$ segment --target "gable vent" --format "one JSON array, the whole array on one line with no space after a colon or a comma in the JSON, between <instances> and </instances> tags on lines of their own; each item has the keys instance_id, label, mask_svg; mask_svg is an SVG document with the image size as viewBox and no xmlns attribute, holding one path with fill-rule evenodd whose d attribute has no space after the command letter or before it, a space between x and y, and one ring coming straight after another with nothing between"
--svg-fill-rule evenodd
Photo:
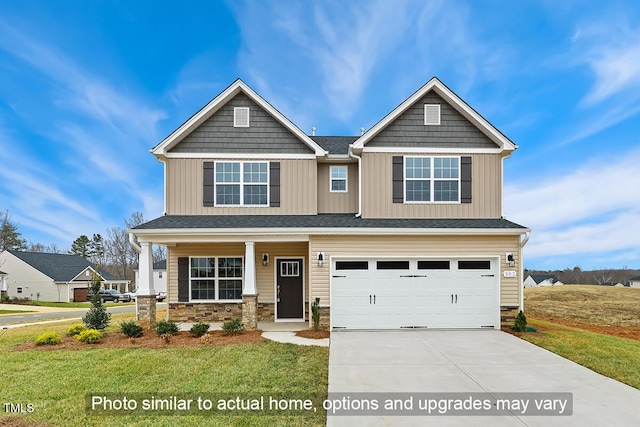
<instances>
[{"instance_id":1,"label":"gable vent","mask_svg":"<svg viewBox=\"0 0 640 427\"><path fill-rule=\"evenodd\" d=\"M234 107L234 127L249 127L249 107Z\"/></svg>"},{"instance_id":2,"label":"gable vent","mask_svg":"<svg viewBox=\"0 0 640 427\"><path fill-rule=\"evenodd\" d=\"M440 125L440 104L425 104L425 118L424 125Z\"/></svg>"}]
</instances>

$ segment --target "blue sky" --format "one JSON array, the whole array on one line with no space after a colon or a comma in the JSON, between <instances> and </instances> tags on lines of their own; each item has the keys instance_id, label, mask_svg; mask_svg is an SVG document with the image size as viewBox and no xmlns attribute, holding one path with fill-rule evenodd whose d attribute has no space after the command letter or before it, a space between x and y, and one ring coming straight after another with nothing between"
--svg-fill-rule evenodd
<instances>
[{"instance_id":1,"label":"blue sky","mask_svg":"<svg viewBox=\"0 0 640 427\"><path fill-rule=\"evenodd\" d=\"M0 2L0 210L8 209L26 240L68 248L79 234L103 233L137 210L149 219L162 215L163 168L148 151L239 76L307 133L315 125L319 135L357 135L361 127L369 128L434 75L438 77L520 147L505 163L505 215L510 219L534 229L525 251L526 268L640 268L640 5L634 2L558 1L241 1L226 2L84 1L38 1Z\"/></svg>"}]
</instances>

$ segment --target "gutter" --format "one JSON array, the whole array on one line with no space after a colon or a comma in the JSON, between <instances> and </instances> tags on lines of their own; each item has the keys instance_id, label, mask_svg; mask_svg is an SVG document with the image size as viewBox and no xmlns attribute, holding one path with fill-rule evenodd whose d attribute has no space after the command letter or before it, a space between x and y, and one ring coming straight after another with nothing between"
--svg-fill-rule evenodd
<instances>
[{"instance_id":1,"label":"gutter","mask_svg":"<svg viewBox=\"0 0 640 427\"><path fill-rule=\"evenodd\" d=\"M131 232L128 233L129 237L129 242L132 247L136 252L141 253L141 248L137 243L135 240L135 235Z\"/></svg>"},{"instance_id":2,"label":"gutter","mask_svg":"<svg viewBox=\"0 0 640 427\"><path fill-rule=\"evenodd\" d=\"M358 164L358 211L354 217L360 218L362 214L362 160L361 156L354 154L352 150L354 145L350 143L348 153L349 157L357 160Z\"/></svg>"},{"instance_id":3,"label":"gutter","mask_svg":"<svg viewBox=\"0 0 640 427\"><path fill-rule=\"evenodd\" d=\"M520 244L520 269L519 276L521 281L520 286L520 310L524 312L524 291L523 264L522 260L523 254L523 249L529 240L530 236L530 230L525 232L525 236Z\"/></svg>"}]
</instances>

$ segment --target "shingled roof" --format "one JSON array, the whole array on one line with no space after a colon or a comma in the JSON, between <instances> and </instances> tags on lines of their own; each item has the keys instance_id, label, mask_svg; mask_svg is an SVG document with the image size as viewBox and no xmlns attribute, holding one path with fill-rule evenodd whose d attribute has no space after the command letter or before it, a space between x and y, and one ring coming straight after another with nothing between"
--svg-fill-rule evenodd
<instances>
[{"instance_id":1,"label":"shingled roof","mask_svg":"<svg viewBox=\"0 0 640 427\"><path fill-rule=\"evenodd\" d=\"M357 136L311 136L311 139L319 145L330 154L348 154L349 145L355 142L359 137Z\"/></svg>"},{"instance_id":2,"label":"shingled roof","mask_svg":"<svg viewBox=\"0 0 640 427\"><path fill-rule=\"evenodd\" d=\"M440 218L436 219L398 218L373 218L365 219L356 217L352 214L319 214L317 215L168 215L157 218L134 228L138 230L165 229L222 229L245 228L345 228L400 228L447 229L527 229L522 226L501 218L477 219L454 219Z\"/></svg>"},{"instance_id":3,"label":"shingled roof","mask_svg":"<svg viewBox=\"0 0 640 427\"><path fill-rule=\"evenodd\" d=\"M56 282L69 282L88 267L96 268L91 262L78 255L68 254L41 253L39 252L25 252L10 250L8 252L15 256L52 279ZM121 281L125 280L116 277L100 269L98 271L106 281Z\"/></svg>"}]
</instances>

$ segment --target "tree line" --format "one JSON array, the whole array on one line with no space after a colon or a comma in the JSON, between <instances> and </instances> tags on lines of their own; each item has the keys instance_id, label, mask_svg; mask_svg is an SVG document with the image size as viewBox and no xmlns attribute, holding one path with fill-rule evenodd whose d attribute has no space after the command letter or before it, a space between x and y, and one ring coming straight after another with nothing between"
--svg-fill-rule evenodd
<instances>
[{"instance_id":1,"label":"tree line","mask_svg":"<svg viewBox=\"0 0 640 427\"><path fill-rule=\"evenodd\" d=\"M39 243L27 242L22 236L16 223L12 221L8 211L0 211L0 252L7 250L13 250L48 253L68 253L78 255L90 261L100 268L117 277L134 281L134 271L138 266L138 254L130 245L127 229L131 229L146 222L141 212L135 212L128 218L124 220L124 227L117 226L108 228L106 236L96 233L90 235L80 235L72 242L69 250L60 249L56 244L46 245ZM166 247L154 245L153 250L153 263L166 259Z\"/></svg>"},{"instance_id":2,"label":"tree line","mask_svg":"<svg viewBox=\"0 0 640 427\"><path fill-rule=\"evenodd\" d=\"M619 269L607 268L603 268L592 270L583 270L579 265L572 268L567 267L562 270L533 270L525 269L524 277L537 274L548 275L555 275L557 279L566 284L594 284L598 285L603 284L619 283L626 284L632 278L640 276L640 270L636 269L629 269L625 267Z\"/></svg>"}]
</instances>

